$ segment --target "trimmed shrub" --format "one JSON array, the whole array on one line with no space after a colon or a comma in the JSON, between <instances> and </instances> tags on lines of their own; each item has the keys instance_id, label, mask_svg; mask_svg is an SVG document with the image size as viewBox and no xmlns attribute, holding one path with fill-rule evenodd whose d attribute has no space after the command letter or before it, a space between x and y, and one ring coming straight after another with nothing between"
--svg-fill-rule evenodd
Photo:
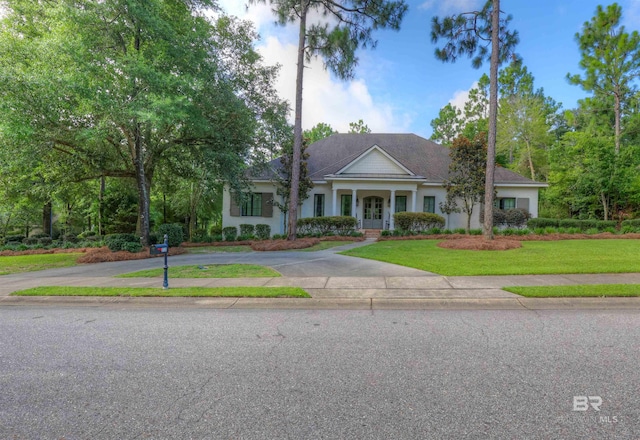
<instances>
[{"instance_id":1,"label":"trimmed shrub","mask_svg":"<svg viewBox=\"0 0 640 440\"><path fill-rule=\"evenodd\" d=\"M532 218L528 220L527 224L530 229L537 229L552 228L556 228L560 225L558 224L559 220L558 219L542 218Z\"/></svg>"},{"instance_id":2,"label":"trimmed shrub","mask_svg":"<svg viewBox=\"0 0 640 440\"><path fill-rule=\"evenodd\" d=\"M635 218L637 219L630 219L622 221L621 225L624 229L626 227L629 228L633 228L633 230L639 230L640 228L640 218Z\"/></svg>"},{"instance_id":3,"label":"trimmed shrub","mask_svg":"<svg viewBox=\"0 0 640 440\"><path fill-rule=\"evenodd\" d=\"M42 237L38 238L38 244L45 246L51 245L53 240L48 236L44 237Z\"/></svg>"},{"instance_id":4,"label":"trimmed shrub","mask_svg":"<svg viewBox=\"0 0 640 440\"><path fill-rule=\"evenodd\" d=\"M5 242L8 243L22 243L22 242L26 237L23 235L7 235L5 238Z\"/></svg>"},{"instance_id":5,"label":"trimmed shrub","mask_svg":"<svg viewBox=\"0 0 640 440\"><path fill-rule=\"evenodd\" d=\"M515 208L504 211L505 217L504 221L507 227L512 228L519 228L524 227L527 223L531 216L527 210L520 208Z\"/></svg>"},{"instance_id":6,"label":"trimmed shrub","mask_svg":"<svg viewBox=\"0 0 640 440\"><path fill-rule=\"evenodd\" d=\"M285 234L275 234L272 236L272 240L277 240L286 239L287 237L287 235Z\"/></svg>"},{"instance_id":7,"label":"trimmed shrub","mask_svg":"<svg viewBox=\"0 0 640 440\"><path fill-rule=\"evenodd\" d=\"M603 221L605 220L598 220L600 221L596 221L596 228L602 231L611 232L612 227L615 231L618 225L617 221L613 220Z\"/></svg>"},{"instance_id":8,"label":"trimmed shrub","mask_svg":"<svg viewBox=\"0 0 640 440\"><path fill-rule=\"evenodd\" d=\"M163 243L163 237L161 240L161 238L157 233L151 232L149 235L149 243L152 244L160 244L162 240Z\"/></svg>"},{"instance_id":9,"label":"trimmed shrub","mask_svg":"<svg viewBox=\"0 0 640 440\"><path fill-rule=\"evenodd\" d=\"M482 235L482 229L470 229L469 231L469 235Z\"/></svg>"},{"instance_id":10,"label":"trimmed shrub","mask_svg":"<svg viewBox=\"0 0 640 440\"><path fill-rule=\"evenodd\" d=\"M127 251L133 253L137 253L142 251L143 247L141 243L129 242L124 242L122 246L122 251Z\"/></svg>"},{"instance_id":11,"label":"trimmed shrub","mask_svg":"<svg viewBox=\"0 0 640 440\"><path fill-rule=\"evenodd\" d=\"M22 240L22 244L31 245L29 246L37 244L39 239L35 237L27 237Z\"/></svg>"},{"instance_id":12,"label":"trimmed shrub","mask_svg":"<svg viewBox=\"0 0 640 440\"><path fill-rule=\"evenodd\" d=\"M134 243L140 246L140 238L134 234L128 233L121 233L119 234L110 234L105 237L104 241L106 245L111 251L116 252L116 251L127 250L124 248L131 248L126 243Z\"/></svg>"},{"instance_id":13,"label":"trimmed shrub","mask_svg":"<svg viewBox=\"0 0 640 440\"><path fill-rule=\"evenodd\" d=\"M335 235L340 235L342 236L349 235L354 232L357 226L357 221L355 217L347 216L330 216L326 217L317 217L303 218L298 220L297 225L298 229L302 235L316 235L320 236Z\"/></svg>"},{"instance_id":14,"label":"trimmed shrub","mask_svg":"<svg viewBox=\"0 0 640 440\"><path fill-rule=\"evenodd\" d=\"M442 228L445 224L445 219L441 216L436 214L421 212L400 212L394 214L394 222L396 227L403 230L415 232L422 231L427 231L434 228Z\"/></svg>"},{"instance_id":15,"label":"trimmed shrub","mask_svg":"<svg viewBox=\"0 0 640 440\"><path fill-rule=\"evenodd\" d=\"M251 239L254 235L255 231L255 226L251 224L240 224L239 228L240 230L240 236L243 237L251 237L247 239Z\"/></svg>"},{"instance_id":16,"label":"trimmed shrub","mask_svg":"<svg viewBox=\"0 0 640 440\"><path fill-rule=\"evenodd\" d=\"M222 229L222 234L224 241L236 241L236 238L238 234L237 228L234 226L230 226Z\"/></svg>"},{"instance_id":17,"label":"trimmed shrub","mask_svg":"<svg viewBox=\"0 0 640 440\"><path fill-rule=\"evenodd\" d=\"M157 232L160 237L160 241L163 242L165 233L168 237L168 243L169 247L177 247L181 245L184 240L184 230L181 224L176 223L172 224L163 224L158 227Z\"/></svg>"},{"instance_id":18,"label":"trimmed shrub","mask_svg":"<svg viewBox=\"0 0 640 440\"><path fill-rule=\"evenodd\" d=\"M271 230L270 225L264 224L257 224L255 228L255 234L258 239L263 240L269 239L269 238L271 234Z\"/></svg>"}]
</instances>

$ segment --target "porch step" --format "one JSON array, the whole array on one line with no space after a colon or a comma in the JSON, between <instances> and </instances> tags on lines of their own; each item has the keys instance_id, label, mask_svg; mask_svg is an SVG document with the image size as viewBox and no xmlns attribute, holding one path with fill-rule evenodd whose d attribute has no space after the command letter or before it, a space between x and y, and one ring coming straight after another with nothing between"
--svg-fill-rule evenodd
<instances>
[{"instance_id":1,"label":"porch step","mask_svg":"<svg viewBox=\"0 0 640 440\"><path fill-rule=\"evenodd\" d=\"M361 231L364 233L365 238L379 238L381 234L381 230L379 229L365 229Z\"/></svg>"}]
</instances>

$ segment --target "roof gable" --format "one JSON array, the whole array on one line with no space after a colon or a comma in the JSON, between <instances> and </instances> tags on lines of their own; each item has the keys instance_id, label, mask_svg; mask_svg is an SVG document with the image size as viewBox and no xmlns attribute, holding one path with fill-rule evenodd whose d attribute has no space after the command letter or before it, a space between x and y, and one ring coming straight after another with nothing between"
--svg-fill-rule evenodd
<instances>
[{"instance_id":1,"label":"roof gable","mask_svg":"<svg viewBox=\"0 0 640 440\"><path fill-rule=\"evenodd\" d=\"M374 174L397 175L401 175L405 176L414 174L405 167L397 160L378 146L374 145L336 173L337 175L356 174Z\"/></svg>"}]
</instances>

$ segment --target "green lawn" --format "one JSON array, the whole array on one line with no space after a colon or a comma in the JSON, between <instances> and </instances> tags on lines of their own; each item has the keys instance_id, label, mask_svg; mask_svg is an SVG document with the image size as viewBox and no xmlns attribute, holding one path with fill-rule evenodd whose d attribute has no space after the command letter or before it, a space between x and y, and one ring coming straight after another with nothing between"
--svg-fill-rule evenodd
<instances>
[{"instance_id":1,"label":"green lawn","mask_svg":"<svg viewBox=\"0 0 640 440\"><path fill-rule=\"evenodd\" d=\"M309 248L295 250L301 252L308 252L324 250L353 243L353 241L321 241L321 242Z\"/></svg>"},{"instance_id":2,"label":"green lawn","mask_svg":"<svg viewBox=\"0 0 640 440\"><path fill-rule=\"evenodd\" d=\"M77 264L76 260L80 254L68 253L62 253L60 254L22 255L20 256L4 256L0 257L0 275L3 275L33 271L73 266Z\"/></svg>"},{"instance_id":3,"label":"green lawn","mask_svg":"<svg viewBox=\"0 0 640 440\"><path fill-rule=\"evenodd\" d=\"M502 288L504 290L527 297L539 298L556 297L635 297L640 296L640 285L636 284L614 284L608 285L606 284L602 285L581 285L559 286L545 286L525 287L515 286Z\"/></svg>"},{"instance_id":4,"label":"green lawn","mask_svg":"<svg viewBox=\"0 0 640 440\"><path fill-rule=\"evenodd\" d=\"M207 246L189 247L185 248L189 254L217 253L229 253L250 252L252 251L251 247L247 245L239 245L237 246Z\"/></svg>"},{"instance_id":5,"label":"green lawn","mask_svg":"<svg viewBox=\"0 0 640 440\"><path fill-rule=\"evenodd\" d=\"M179 288L172 288L168 289L156 288L112 287L79 287L57 286L45 286L14 292L11 296L99 296L122 297L128 296L133 297L260 297L269 298L288 297L311 298L303 289L295 287L227 287L207 288L201 287Z\"/></svg>"},{"instance_id":6,"label":"green lawn","mask_svg":"<svg viewBox=\"0 0 640 440\"><path fill-rule=\"evenodd\" d=\"M603 240L524 241L521 248L505 251L475 251L443 249L436 246L437 240L428 240L384 241L342 252L341 254L388 262L449 276L484 275L554 274L573 273L613 273L640 272L640 241L627 239L623 240Z\"/></svg>"},{"instance_id":7,"label":"green lawn","mask_svg":"<svg viewBox=\"0 0 640 440\"><path fill-rule=\"evenodd\" d=\"M268 277L281 277L280 273L270 268L258 265L242 264L238 264L190 266L169 266L168 273L169 278L245 278ZM117 276L122 278L143 277L162 277L164 272L163 268L159 268L128 273Z\"/></svg>"}]
</instances>

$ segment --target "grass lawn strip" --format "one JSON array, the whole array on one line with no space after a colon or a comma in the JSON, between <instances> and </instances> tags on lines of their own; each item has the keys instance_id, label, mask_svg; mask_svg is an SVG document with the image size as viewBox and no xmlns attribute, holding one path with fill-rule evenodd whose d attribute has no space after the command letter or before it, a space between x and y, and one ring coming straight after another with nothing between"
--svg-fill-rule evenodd
<instances>
[{"instance_id":1,"label":"grass lawn strip","mask_svg":"<svg viewBox=\"0 0 640 440\"><path fill-rule=\"evenodd\" d=\"M552 274L609 273L634 273L640 271L640 245L637 240L610 240L527 241L522 243L522 248L505 251L476 251L443 249L436 246L437 240L385 241L341 252L341 254L388 262L448 276L501 275Z\"/></svg>"},{"instance_id":2,"label":"grass lawn strip","mask_svg":"<svg viewBox=\"0 0 640 440\"><path fill-rule=\"evenodd\" d=\"M525 287L519 286L506 287L502 289L526 297L536 298L589 297L636 297L640 296L640 284L597 284L595 285L580 285L558 286L529 286Z\"/></svg>"},{"instance_id":3,"label":"grass lawn strip","mask_svg":"<svg viewBox=\"0 0 640 440\"><path fill-rule=\"evenodd\" d=\"M248 297L271 298L289 297L298 298L310 298L309 294L299 287L226 287L206 288L202 287L174 288L167 289L157 288L113 287L96 287L44 286L13 292L10 296L89 296L112 297Z\"/></svg>"},{"instance_id":4,"label":"grass lawn strip","mask_svg":"<svg viewBox=\"0 0 640 440\"><path fill-rule=\"evenodd\" d=\"M303 249L298 249L293 251L302 252L308 252L319 251L328 249L353 243L353 241L321 241L321 242L309 248Z\"/></svg>"},{"instance_id":5,"label":"grass lawn strip","mask_svg":"<svg viewBox=\"0 0 640 440\"><path fill-rule=\"evenodd\" d=\"M236 246L207 246L189 247L185 248L189 254L217 253L233 253L250 252L253 250L247 245L240 245Z\"/></svg>"},{"instance_id":6,"label":"grass lawn strip","mask_svg":"<svg viewBox=\"0 0 640 440\"><path fill-rule=\"evenodd\" d=\"M281 274L270 268L258 265L244 264L210 264L212 265L180 266L170 266L168 270L168 274L170 278L261 278L280 277ZM163 268L157 268L118 275L119 278L145 277L163 277Z\"/></svg>"},{"instance_id":7,"label":"grass lawn strip","mask_svg":"<svg viewBox=\"0 0 640 440\"><path fill-rule=\"evenodd\" d=\"M49 269L76 266L76 260L80 254L74 253L64 253L60 254L46 254L32 255L4 256L0 257L0 275L4 275Z\"/></svg>"}]
</instances>

